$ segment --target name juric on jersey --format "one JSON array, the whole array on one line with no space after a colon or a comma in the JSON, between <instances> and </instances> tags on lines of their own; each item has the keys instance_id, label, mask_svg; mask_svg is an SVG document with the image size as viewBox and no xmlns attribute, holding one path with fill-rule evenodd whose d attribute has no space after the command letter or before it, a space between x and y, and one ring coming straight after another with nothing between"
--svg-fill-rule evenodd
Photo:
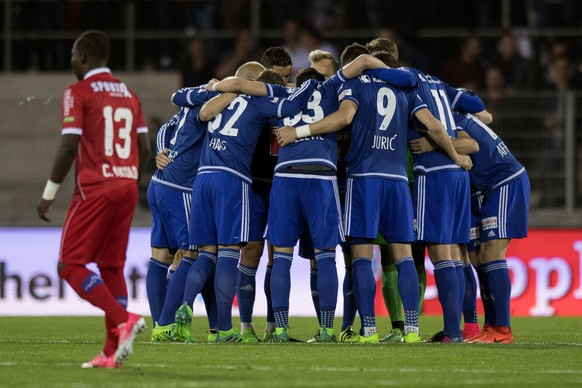
<instances>
[{"instance_id":1,"label":"name juric on jersey","mask_svg":"<svg viewBox=\"0 0 582 388\"><path fill-rule=\"evenodd\" d=\"M112 178L116 177L119 178L138 179L138 171L136 166L112 166L105 162L102 166L102 173L104 177L108 178Z\"/></svg>"},{"instance_id":2,"label":"name juric on jersey","mask_svg":"<svg viewBox=\"0 0 582 388\"><path fill-rule=\"evenodd\" d=\"M384 136L374 135L374 137L372 147L374 149L385 150L389 150L393 151L396 149L395 146L396 144L394 143L398 135L397 134L393 136Z\"/></svg>"},{"instance_id":3,"label":"name juric on jersey","mask_svg":"<svg viewBox=\"0 0 582 388\"><path fill-rule=\"evenodd\" d=\"M315 135L311 136L295 140L296 143L299 142L311 140L321 140L323 141L324 139L322 135Z\"/></svg>"},{"instance_id":4,"label":"name juric on jersey","mask_svg":"<svg viewBox=\"0 0 582 388\"><path fill-rule=\"evenodd\" d=\"M210 140L209 145L210 148L216 151L221 151L226 150L226 142L218 138L214 138Z\"/></svg>"}]
</instances>

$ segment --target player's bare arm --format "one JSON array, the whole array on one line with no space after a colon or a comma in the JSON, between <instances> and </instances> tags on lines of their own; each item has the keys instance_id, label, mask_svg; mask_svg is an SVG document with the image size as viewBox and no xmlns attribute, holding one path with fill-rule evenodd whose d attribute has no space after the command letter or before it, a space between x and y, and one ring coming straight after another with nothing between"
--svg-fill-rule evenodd
<instances>
[{"instance_id":1,"label":"player's bare arm","mask_svg":"<svg viewBox=\"0 0 582 388\"><path fill-rule=\"evenodd\" d=\"M478 143L465 132L464 131L457 130L457 138L451 140L456 151L461 154L470 155L479 151L479 147ZM420 154L430 152L439 149L438 145L429 137L420 137L409 142L410 151L414 154Z\"/></svg>"},{"instance_id":2,"label":"player's bare arm","mask_svg":"<svg viewBox=\"0 0 582 388\"><path fill-rule=\"evenodd\" d=\"M213 84L207 84L206 89L210 91L215 91L235 93L241 92L248 95L257 96L267 96L267 90L265 83L257 81L251 81L241 77L228 77L223 80Z\"/></svg>"},{"instance_id":3,"label":"player's bare arm","mask_svg":"<svg viewBox=\"0 0 582 388\"><path fill-rule=\"evenodd\" d=\"M469 170L473 166L469 156L457 153L447 132L442 123L433 116L428 109L424 108L419 110L415 113L415 117L428 129L427 133L444 152L458 165L464 169Z\"/></svg>"},{"instance_id":4,"label":"player's bare arm","mask_svg":"<svg viewBox=\"0 0 582 388\"><path fill-rule=\"evenodd\" d=\"M80 135L66 134L61 137L61 142L54 161L50 177L42 196L37 205L37 213L39 217L46 222L52 222L48 217L57 192L60 185L62 183L72 166L78 149L78 145L80 141Z\"/></svg>"},{"instance_id":5,"label":"player's bare arm","mask_svg":"<svg viewBox=\"0 0 582 388\"><path fill-rule=\"evenodd\" d=\"M300 138L312 136L317 134L321 134L335 132L343 128L351 123L357 111L357 105L352 101L347 100L342 101L337 111L325 117L321 120L312 124L302 126L297 128L291 127L282 127L277 130L277 136L278 142L282 147L289 144Z\"/></svg>"},{"instance_id":6,"label":"player's bare arm","mask_svg":"<svg viewBox=\"0 0 582 388\"><path fill-rule=\"evenodd\" d=\"M156 164L156 168L159 170L162 170L169 164L170 160L168 156L170 150L166 148L166 149L161 150L156 156L155 160Z\"/></svg>"},{"instance_id":7,"label":"player's bare arm","mask_svg":"<svg viewBox=\"0 0 582 388\"><path fill-rule=\"evenodd\" d=\"M229 105L237 96L237 94L231 93L224 93L214 97L205 103L200 110L199 115L200 121L205 122L209 121L212 119Z\"/></svg>"},{"instance_id":8,"label":"player's bare arm","mask_svg":"<svg viewBox=\"0 0 582 388\"><path fill-rule=\"evenodd\" d=\"M491 113L486 110L484 110L474 114L475 118L476 117L482 122L487 125L489 125L493 120Z\"/></svg>"},{"instance_id":9,"label":"player's bare arm","mask_svg":"<svg viewBox=\"0 0 582 388\"><path fill-rule=\"evenodd\" d=\"M382 61L368 54L362 54L355 59L351 62L342 67L342 73L347 79L351 79L356 77L362 74L365 70L381 68L389 68Z\"/></svg>"}]
</instances>

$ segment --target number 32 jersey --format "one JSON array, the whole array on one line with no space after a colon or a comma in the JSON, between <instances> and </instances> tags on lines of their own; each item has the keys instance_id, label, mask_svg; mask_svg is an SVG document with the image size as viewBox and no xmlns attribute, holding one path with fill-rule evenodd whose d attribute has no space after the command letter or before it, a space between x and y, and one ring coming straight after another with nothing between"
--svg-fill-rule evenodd
<instances>
[{"instance_id":1,"label":"number 32 jersey","mask_svg":"<svg viewBox=\"0 0 582 388\"><path fill-rule=\"evenodd\" d=\"M75 160L75 170L76 188L82 196L108 189L115 183L126 184L128 180L137 180L139 163L138 148L138 133L147 133L148 129L143 116L139 99L124 83L112 76L108 68L103 67L94 69L87 73L84 79L70 86L65 90L62 101L62 135L72 134L81 136L78 150ZM107 181L107 186L102 185Z\"/></svg>"}]
</instances>

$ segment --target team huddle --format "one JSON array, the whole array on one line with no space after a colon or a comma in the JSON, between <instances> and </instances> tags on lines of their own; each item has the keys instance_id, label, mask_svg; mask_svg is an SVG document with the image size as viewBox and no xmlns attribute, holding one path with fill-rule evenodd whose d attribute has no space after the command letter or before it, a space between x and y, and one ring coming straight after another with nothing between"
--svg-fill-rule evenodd
<instances>
[{"instance_id":1,"label":"team huddle","mask_svg":"<svg viewBox=\"0 0 582 388\"><path fill-rule=\"evenodd\" d=\"M470 92L453 88L436 78L412 68L398 68L396 45L387 39L377 39L364 46L354 43L343 50L340 69L332 55L318 50L309 55L313 66L298 71L294 88L286 86L292 64L289 56L281 47L266 49L261 62L244 63L233 77L179 90L171 99L181 110L158 131L157 166L148 195L153 216L152 257L148 273L148 294L154 327L151 340L196 342L190 333L193 300L201 293L207 308L210 342L260 342L251 320L256 288L255 275L266 242L269 254L265 282L268 312L264 341L285 342L294 341L289 332L290 269L295 245L300 241L300 255L311 260L311 284L319 329L311 341L376 343L383 341L419 342L418 314L423 286L417 268L423 265L425 247L433 263L444 319L444 329L428 340L434 342L513 342L509 321L508 271L503 256L510 238L526 236L529 186L525 171L487 124L493 120L480 99ZM389 306L394 328L383 340L376 331L374 308L375 280L371 264L373 246L379 236L386 251L382 262L397 269L396 283L397 307ZM476 287L469 256L484 275L480 277L484 299L492 301L484 328L477 327L474 290L472 307L465 307L465 285ZM341 243L347 268L343 286L344 306L341 334L336 338L333 328L338 289L334 249ZM241 331L233 329L231 311L235 293L238 297ZM356 311L362 322L358 333L352 329ZM465 312L465 329L460 332L461 314ZM409 148L415 162L409 164ZM166 289L166 274L172 275ZM413 244L419 253L413 258Z\"/></svg>"},{"instance_id":2,"label":"team huddle","mask_svg":"<svg viewBox=\"0 0 582 388\"><path fill-rule=\"evenodd\" d=\"M469 91L457 89L415 68L399 68L397 45L383 37L362 45L354 43L342 50L341 68L331 54L317 49L308 56L312 66L298 71L294 86L288 84L292 66L290 56L279 46L267 49L260 62L243 63L234 76L177 91L171 98L180 111L157 131L156 170L149 185L148 200L153 219L151 237L152 252L146 282L153 324L152 341L198 342L191 334L194 299L201 293L205 303L209 327L208 342L294 342L289 329L290 270L297 241L300 255L311 260L310 284L319 327L311 342L377 343L382 342L420 343L418 317L425 286L424 258L426 250L432 262L445 327L427 342L514 342L509 320L510 280L505 255L510 239L526 237L530 187L526 171L488 125L493 119L478 96ZM80 266L62 252L60 273L82 297L116 317L107 327L107 341L103 352L83 367L119 367L132 350L132 341L145 327L144 319L121 308L124 292L84 268L87 261L95 261L102 268L123 266L118 262L105 265L100 252L87 252ZM142 130L137 116L132 124L127 110L104 110L105 153L110 165L119 165L138 152L128 139ZM382 339L377 332L374 308L376 284L372 266L373 244L381 245L384 296L394 329ZM268 309L265 335L259 340L252 320L258 264L265 248L268 258L264 287ZM341 286L344 299L341 332L337 337L333 329L339 287L336 266L336 245L342 248L347 273ZM44 220L64 174L56 174L57 161L37 209ZM476 285L472 265L476 267L485 313L485 324L479 328L476 310ZM82 145L88 130L64 119L63 135L72 133ZM240 331L232 326L232 305L237 294L241 326ZM93 295L101 284L109 288L107 303ZM113 123L125 123L118 131L124 145L114 143ZM98 73L90 68L78 78L85 83ZM78 204L72 203L67 217L74 221ZM86 199L81 180L77 179L79 197ZM353 329L356 313L360 318L359 330ZM83 162L76 159L78 176ZM118 311L110 304L118 300ZM141 154L138 171L143 171ZM128 177L103 177L121 180Z\"/></svg>"}]
</instances>

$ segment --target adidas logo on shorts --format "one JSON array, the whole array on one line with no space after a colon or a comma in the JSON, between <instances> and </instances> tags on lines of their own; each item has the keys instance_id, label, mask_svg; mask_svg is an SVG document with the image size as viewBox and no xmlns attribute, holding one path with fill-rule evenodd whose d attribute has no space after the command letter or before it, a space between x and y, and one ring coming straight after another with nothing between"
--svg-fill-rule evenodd
<instances>
[{"instance_id":1,"label":"adidas logo on shorts","mask_svg":"<svg viewBox=\"0 0 582 388\"><path fill-rule=\"evenodd\" d=\"M495 232L494 231L490 231L488 234L488 237L494 237L495 236Z\"/></svg>"}]
</instances>

